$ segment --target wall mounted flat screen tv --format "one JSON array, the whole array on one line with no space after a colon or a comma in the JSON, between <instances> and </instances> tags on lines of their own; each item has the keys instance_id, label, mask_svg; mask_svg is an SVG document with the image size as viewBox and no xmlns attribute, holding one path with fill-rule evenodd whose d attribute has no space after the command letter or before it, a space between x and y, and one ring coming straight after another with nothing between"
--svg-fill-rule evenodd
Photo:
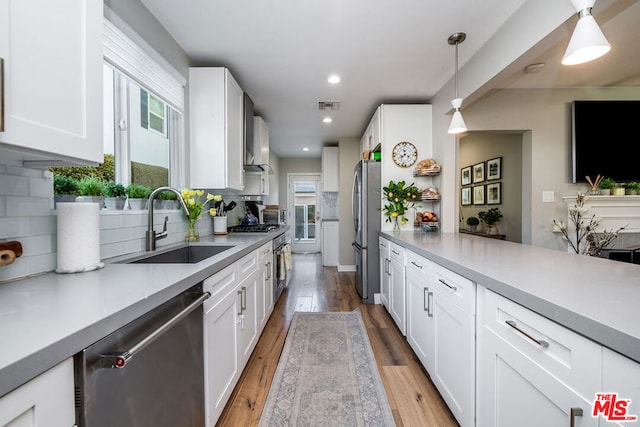
<instances>
[{"instance_id":1,"label":"wall mounted flat screen tv","mask_svg":"<svg viewBox=\"0 0 640 427\"><path fill-rule=\"evenodd\" d=\"M640 132L636 128L640 123L640 100L633 100L591 101L573 101L572 106L572 173L573 183L586 182L585 176L589 175L593 181L598 174L609 177L618 182L640 181Z\"/></svg>"}]
</instances>

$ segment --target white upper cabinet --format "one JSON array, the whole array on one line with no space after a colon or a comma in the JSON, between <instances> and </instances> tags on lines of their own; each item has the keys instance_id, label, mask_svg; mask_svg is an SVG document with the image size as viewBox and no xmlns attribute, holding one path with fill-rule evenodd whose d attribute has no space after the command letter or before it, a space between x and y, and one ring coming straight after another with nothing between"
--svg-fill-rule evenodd
<instances>
[{"instance_id":1,"label":"white upper cabinet","mask_svg":"<svg viewBox=\"0 0 640 427\"><path fill-rule=\"evenodd\" d=\"M190 134L190 187L195 188L222 189L226 188L244 190L243 149L243 91L227 69L220 67L198 67L189 69Z\"/></svg>"},{"instance_id":2,"label":"white upper cabinet","mask_svg":"<svg viewBox=\"0 0 640 427\"><path fill-rule=\"evenodd\" d=\"M322 151L322 167L323 187L323 191L328 192L339 192L339 147L324 147Z\"/></svg>"},{"instance_id":3,"label":"white upper cabinet","mask_svg":"<svg viewBox=\"0 0 640 427\"><path fill-rule=\"evenodd\" d=\"M54 2L47 0L0 0L0 56L3 60L4 102L4 130L0 132L0 146L24 153L24 160L41 160L46 165L53 165L62 162L77 164L94 164L103 162L102 124L102 59L103 1L97 0Z\"/></svg>"},{"instance_id":4,"label":"white upper cabinet","mask_svg":"<svg viewBox=\"0 0 640 427\"><path fill-rule=\"evenodd\" d=\"M254 159L253 164L262 165L269 163L269 131L268 126L261 116L254 116ZM255 172L251 173L245 172L245 190L240 194L253 195L258 195L269 196L269 169L261 172Z\"/></svg>"}]
</instances>

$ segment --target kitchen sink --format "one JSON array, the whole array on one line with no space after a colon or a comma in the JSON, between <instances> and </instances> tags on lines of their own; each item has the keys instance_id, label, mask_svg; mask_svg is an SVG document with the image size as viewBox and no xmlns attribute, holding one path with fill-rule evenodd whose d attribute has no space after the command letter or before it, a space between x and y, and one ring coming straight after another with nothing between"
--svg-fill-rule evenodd
<instances>
[{"instance_id":1,"label":"kitchen sink","mask_svg":"<svg viewBox=\"0 0 640 427\"><path fill-rule=\"evenodd\" d=\"M188 264L197 263L203 260L221 253L236 246L231 245L190 245L159 253L125 262L129 264L134 263L163 264Z\"/></svg>"}]
</instances>

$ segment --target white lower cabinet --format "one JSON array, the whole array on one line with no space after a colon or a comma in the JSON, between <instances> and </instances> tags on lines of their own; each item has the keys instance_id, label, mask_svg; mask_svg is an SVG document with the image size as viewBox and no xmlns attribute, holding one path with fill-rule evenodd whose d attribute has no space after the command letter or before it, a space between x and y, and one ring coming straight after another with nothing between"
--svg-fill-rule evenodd
<instances>
[{"instance_id":1,"label":"white lower cabinet","mask_svg":"<svg viewBox=\"0 0 640 427\"><path fill-rule=\"evenodd\" d=\"M274 305L273 298L273 243L269 242L258 249L258 277L261 282L257 289L257 314L256 314L259 330L262 330L273 310Z\"/></svg>"},{"instance_id":2,"label":"white lower cabinet","mask_svg":"<svg viewBox=\"0 0 640 427\"><path fill-rule=\"evenodd\" d=\"M434 331L433 302L434 290L429 280L430 273L433 263L407 250L406 286L407 290L407 340L414 351L428 372L433 372L435 365L434 360L435 356L434 347L435 338Z\"/></svg>"},{"instance_id":3,"label":"white lower cabinet","mask_svg":"<svg viewBox=\"0 0 640 427\"><path fill-rule=\"evenodd\" d=\"M405 248L390 242L390 263L389 268L390 272L389 311L391 316L402 334L406 336L406 319L405 270Z\"/></svg>"},{"instance_id":4,"label":"white lower cabinet","mask_svg":"<svg viewBox=\"0 0 640 427\"><path fill-rule=\"evenodd\" d=\"M390 300L390 259L390 242L383 238L379 238L379 248L380 290L382 304L389 312L390 308L389 302Z\"/></svg>"},{"instance_id":5,"label":"white lower cabinet","mask_svg":"<svg viewBox=\"0 0 640 427\"><path fill-rule=\"evenodd\" d=\"M0 398L0 427L35 427L39 426L58 427L71 427L75 423L73 359L69 359L64 361L6 395Z\"/></svg>"},{"instance_id":6,"label":"white lower cabinet","mask_svg":"<svg viewBox=\"0 0 640 427\"><path fill-rule=\"evenodd\" d=\"M637 417L635 422L609 421L605 418L604 414L600 411L600 426L632 426L636 423L640 423L640 364L630 359L603 347L602 356L602 382L601 391L605 393L617 393L617 401L630 400L630 404L626 405L626 415ZM612 414L617 415L622 416L622 413Z\"/></svg>"},{"instance_id":7,"label":"white lower cabinet","mask_svg":"<svg viewBox=\"0 0 640 427\"><path fill-rule=\"evenodd\" d=\"M590 415L595 394L600 390L601 347L597 344L519 305L480 286L478 294L478 307L482 307L482 322L478 322L478 403L477 426L484 426L598 426L598 420Z\"/></svg>"},{"instance_id":8,"label":"white lower cabinet","mask_svg":"<svg viewBox=\"0 0 640 427\"><path fill-rule=\"evenodd\" d=\"M257 294L264 284L258 268L259 250L256 250L208 278L203 282L203 290L212 294L204 304L205 415L207 426L214 426L226 404L255 346L264 325L258 325L258 314L265 309Z\"/></svg>"}]
</instances>

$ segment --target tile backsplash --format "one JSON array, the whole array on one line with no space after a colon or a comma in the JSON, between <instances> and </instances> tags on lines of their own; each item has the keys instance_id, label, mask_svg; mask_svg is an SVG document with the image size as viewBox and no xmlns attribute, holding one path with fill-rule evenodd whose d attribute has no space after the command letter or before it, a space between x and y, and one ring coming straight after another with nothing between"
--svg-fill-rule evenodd
<instances>
[{"instance_id":1,"label":"tile backsplash","mask_svg":"<svg viewBox=\"0 0 640 427\"><path fill-rule=\"evenodd\" d=\"M13 264L0 268L0 282L12 280L55 270L57 262L56 245L57 218L53 200L53 176L52 172L0 164L0 241L20 241L23 248L23 255L15 260ZM147 227L148 211L115 211L101 210L100 227L101 258L105 259L143 250L145 245L144 238ZM157 231L161 230L165 216L168 217L168 237L157 242L158 247L181 242L184 238L188 225L181 211L175 210L154 211L154 224ZM212 233L212 222L204 213L197 223L197 227L201 235L208 235Z\"/></svg>"}]
</instances>

